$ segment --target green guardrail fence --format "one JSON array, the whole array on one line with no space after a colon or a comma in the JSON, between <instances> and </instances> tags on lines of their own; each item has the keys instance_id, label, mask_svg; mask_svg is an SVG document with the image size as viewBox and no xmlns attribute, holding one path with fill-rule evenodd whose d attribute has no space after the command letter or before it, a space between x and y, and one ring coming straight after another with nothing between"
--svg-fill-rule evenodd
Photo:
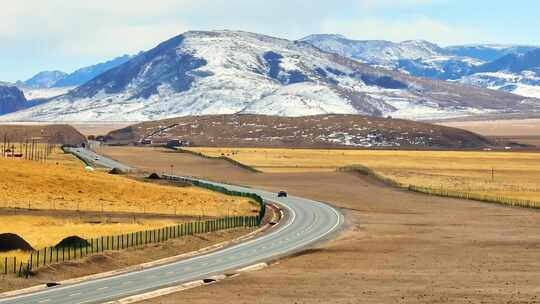
<instances>
[{"instance_id":1,"label":"green guardrail fence","mask_svg":"<svg viewBox=\"0 0 540 304\"><path fill-rule=\"evenodd\" d=\"M6 257L0 260L0 273L5 274L16 274L21 277L28 277L32 271L48 265L55 264L80 259L91 255L108 251L117 251L129 248L140 247L150 244L160 243L172 239L176 239L188 236L242 227L254 227L258 226L260 222L258 216L236 216L211 220L183 223L175 226L171 226L152 230L147 230L124 234L111 236L103 236L86 240L80 240L72 245L57 247L48 247L33 251L30 255L28 261L21 261L14 257Z\"/></svg>"}]
</instances>

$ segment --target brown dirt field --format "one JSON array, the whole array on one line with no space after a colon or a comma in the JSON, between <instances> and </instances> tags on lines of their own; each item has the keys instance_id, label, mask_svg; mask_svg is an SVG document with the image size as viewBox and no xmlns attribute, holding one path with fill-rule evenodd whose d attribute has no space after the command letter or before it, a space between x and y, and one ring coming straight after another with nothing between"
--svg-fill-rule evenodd
<instances>
[{"instance_id":1,"label":"brown dirt field","mask_svg":"<svg viewBox=\"0 0 540 304\"><path fill-rule=\"evenodd\" d=\"M515 136L519 137L524 136L540 136L540 119L536 118L532 118L528 119L504 119L496 120L498 119L475 121L456 121L442 122L437 124L451 127L464 129L470 131L486 136L502 136L511 137Z\"/></svg>"},{"instance_id":2,"label":"brown dirt field","mask_svg":"<svg viewBox=\"0 0 540 304\"><path fill-rule=\"evenodd\" d=\"M202 159L188 154L167 154L162 151L125 148L108 148L107 154L133 165L144 165L145 170L162 170L174 163L177 173L249 185L274 190L285 188L292 194L328 202L343 209L349 226L337 239L280 262L265 270L244 274L217 284L156 299L147 303L178 303L179 299L184 303L222 303L224 298L230 303L540 303L540 212L534 210L502 207L489 204L420 195L388 187L351 173L324 172L320 173L276 173L254 174L220 161Z\"/></svg>"},{"instance_id":3,"label":"brown dirt field","mask_svg":"<svg viewBox=\"0 0 540 304\"><path fill-rule=\"evenodd\" d=\"M11 275L5 276L0 274L0 292L30 287L49 282L56 282L73 278L121 269L130 266L153 261L194 251L233 239L237 238L250 232L252 230L244 229L236 229L182 238L148 246L143 249L139 248L134 248L118 252L113 251L95 255L85 259L65 263L57 265L52 265L45 269L41 269L36 275L27 279L18 278Z\"/></svg>"}]
</instances>

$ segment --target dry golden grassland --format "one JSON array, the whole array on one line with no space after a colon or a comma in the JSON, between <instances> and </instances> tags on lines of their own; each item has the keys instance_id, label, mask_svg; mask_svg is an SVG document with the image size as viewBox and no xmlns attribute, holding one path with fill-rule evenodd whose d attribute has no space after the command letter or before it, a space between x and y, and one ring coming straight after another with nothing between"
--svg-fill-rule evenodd
<instances>
[{"instance_id":1,"label":"dry golden grassland","mask_svg":"<svg viewBox=\"0 0 540 304\"><path fill-rule=\"evenodd\" d=\"M223 155L266 172L293 172L297 171L310 172L333 171L341 167L353 165L362 165L370 168L381 175L396 181L404 186L411 185L479 194L529 200L540 201L540 153L480 152L424 151L379 151L357 150L321 150L299 149L212 148L192 148L191 150L213 156ZM492 169L494 174L492 180Z\"/></svg>"},{"instance_id":2,"label":"dry golden grassland","mask_svg":"<svg viewBox=\"0 0 540 304\"><path fill-rule=\"evenodd\" d=\"M101 236L126 234L128 233L161 228L178 224L180 222L172 219L154 218L113 218L113 219L106 217L99 220L83 216L82 218L39 215L34 215L22 214L20 215L0 215L0 234L5 233L15 233L21 237L26 241L35 249L39 249L56 245L65 238L71 236L78 236L85 239L97 238ZM3 257L17 257L17 259L22 261L28 258L30 252L12 251L0 253L0 259Z\"/></svg>"},{"instance_id":3,"label":"dry golden grassland","mask_svg":"<svg viewBox=\"0 0 540 304\"><path fill-rule=\"evenodd\" d=\"M35 249L53 246L66 237L75 235L84 238L90 238L107 235L117 235L175 225L181 217L167 218L149 218L144 215L157 214L190 217L213 217L255 215L258 211L258 206L246 198L228 196L195 187L179 187L142 182L122 176L112 175L105 172L88 172L84 170L84 165L75 157L56 148L46 162L30 161L17 158L0 158L0 208L12 210L23 209L20 213L0 215L0 233L14 233L22 237ZM93 211L105 218L98 221L89 221L89 217L84 214L78 218L72 216L28 215L24 209L41 210L56 210ZM28 252L0 252L0 257L16 257L20 260L27 258ZM114 213L142 214L140 217L124 217L124 220L118 220ZM110 222L111 213L116 220Z\"/></svg>"},{"instance_id":4,"label":"dry golden grassland","mask_svg":"<svg viewBox=\"0 0 540 304\"><path fill-rule=\"evenodd\" d=\"M159 185L136 181L125 177L108 174L104 172L86 172L81 164L66 165L52 160L45 164L36 162L11 159L0 159L0 207L15 208L76 210L90 211L174 214L189 216L251 215L256 208L248 199L228 196L192 187L178 187Z\"/></svg>"}]
</instances>

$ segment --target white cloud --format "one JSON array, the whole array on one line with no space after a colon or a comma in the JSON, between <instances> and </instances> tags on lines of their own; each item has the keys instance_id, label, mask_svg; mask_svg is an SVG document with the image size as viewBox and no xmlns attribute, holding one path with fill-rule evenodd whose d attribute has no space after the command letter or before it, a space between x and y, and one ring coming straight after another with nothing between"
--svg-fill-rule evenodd
<instances>
[{"instance_id":1,"label":"white cloud","mask_svg":"<svg viewBox=\"0 0 540 304\"><path fill-rule=\"evenodd\" d=\"M479 36L467 30L458 28L427 17L411 17L390 19L381 16L398 8L404 10L436 4L450 0L228 0L20 0L0 0L0 44L0 79L10 80L27 77L42 69L61 69L69 71L86 64L127 53L133 53L151 48L164 40L188 30L235 29L257 32L292 39L297 39L309 34L324 32L340 33L358 39L388 39L392 40L427 39L436 42L453 43L463 41L472 41Z\"/></svg>"}]
</instances>

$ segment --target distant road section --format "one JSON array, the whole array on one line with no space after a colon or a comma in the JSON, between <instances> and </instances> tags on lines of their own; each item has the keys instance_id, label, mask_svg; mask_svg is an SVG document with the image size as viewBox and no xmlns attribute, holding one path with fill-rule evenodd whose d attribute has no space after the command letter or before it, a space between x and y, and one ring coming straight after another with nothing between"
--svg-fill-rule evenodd
<instances>
[{"instance_id":1,"label":"distant road section","mask_svg":"<svg viewBox=\"0 0 540 304\"><path fill-rule=\"evenodd\" d=\"M135 168L126 165L107 157L98 154L88 149L82 148L65 148L66 151L71 153L75 155L86 162L86 163L93 164L97 167L102 167L112 169L117 168L125 172L129 172Z\"/></svg>"}]
</instances>

